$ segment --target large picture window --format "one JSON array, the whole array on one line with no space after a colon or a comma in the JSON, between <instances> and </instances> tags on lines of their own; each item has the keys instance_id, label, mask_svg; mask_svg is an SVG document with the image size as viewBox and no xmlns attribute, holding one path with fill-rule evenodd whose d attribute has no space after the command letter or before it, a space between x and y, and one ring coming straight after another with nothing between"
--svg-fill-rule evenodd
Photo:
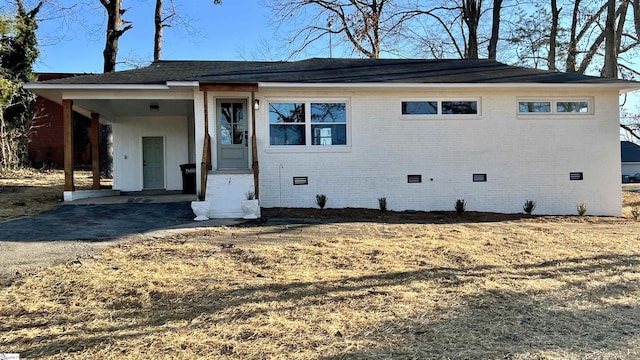
<instances>
[{"instance_id":1,"label":"large picture window","mask_svg":"<svg viewBox=\"0 0 640 360\"><path fill-rule=\"evenodd\" d=\"M452 115L479 115L479 100L475 99L459 99L454 100L427 100L405 101L401 101L401 114L406 117L425 116L434 116L443 115L447 116Z\"/></svg>"},{"instance_id":2,"label":"large picture window","mask_svg":"<svg viewBox=\"0 0 640 360\"><path fill-rule=\"evenodd\" d=\"M312 101L308 102L269 102L269 121L270 145L277 146L283 145L314 146L326 146L347 145L347 102L329 102Z\"/></svg>"}]
</instances>

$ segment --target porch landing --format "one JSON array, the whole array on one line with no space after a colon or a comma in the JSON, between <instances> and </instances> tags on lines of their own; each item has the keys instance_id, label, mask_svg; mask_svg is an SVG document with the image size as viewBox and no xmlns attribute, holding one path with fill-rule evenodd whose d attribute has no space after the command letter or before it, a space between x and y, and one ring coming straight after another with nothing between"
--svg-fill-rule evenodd
<instances>
[{"instance_id":1,"label":"porch landing","mask_svg":"<svg viewBox=\"0 0 640 360\"><path fill-rule=\"evenodd\" d=\"M209 210L207 216L214 219L233 218L242 218L244 215L241 207L242 201L246 199L247 192L255 192L254 179L253 173L249 170L245 170L239 171L231 170L229 171L215 171L208 174L205 200L209 205ZM261 216L258 212L257 216Z\"/></svg>"}]
</instances>

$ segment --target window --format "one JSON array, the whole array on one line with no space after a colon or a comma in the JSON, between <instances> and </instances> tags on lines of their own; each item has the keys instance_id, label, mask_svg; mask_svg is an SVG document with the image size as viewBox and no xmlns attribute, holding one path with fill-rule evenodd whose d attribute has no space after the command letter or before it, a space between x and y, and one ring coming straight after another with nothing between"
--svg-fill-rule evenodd
<instances>
[{"instance_id":1,"label":"window","mask_svg":"<svg viewBox=\"0 0 640 360\"><path fill-rule=\"evenodd\" d=\"M518 100L518 114L553 114L557 115L572 114L593 114L592 101L591 99L579 99L575 100L569 99L565 99L553 100L549 99L535 100L524 99L522 100Z\"/></svg>"},{"instance_id":2,"label":"window","mask_svg":"<svg viewBox=\"0 0 640 360\"><path fill-rule=\"evenodd\" d=\"M422 115L430 116L435 115L479 115L479 100L428 100L406 101L401 101L401 113L403 116Z\"/></svg>"},{"instance_id":3,"label":"window","mask_svg":"<svg viewBox=\"0 0 640 360\"><path fill-rule=\"evenodd\" d=\"M337 145L347 145L347 102L269 102L269 121L270 145L328 146Z\"/></svg>"}]
</instances>

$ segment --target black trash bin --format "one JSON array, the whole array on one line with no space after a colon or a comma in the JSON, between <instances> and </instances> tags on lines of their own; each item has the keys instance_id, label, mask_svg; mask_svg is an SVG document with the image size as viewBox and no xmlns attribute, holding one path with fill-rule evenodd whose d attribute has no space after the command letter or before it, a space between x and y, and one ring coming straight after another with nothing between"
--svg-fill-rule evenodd
<instances>
[{"instance_id":1,"label":"black trash bin","mask_svg":"<svg viewBox=\"0 0 640 360\"><path fill-rule=\"evenodd\" d=\"M196 164L181 164L180 167L182 175L183 185L183 189L182 194L196 194Z\"/></svg>"}]
</instances>

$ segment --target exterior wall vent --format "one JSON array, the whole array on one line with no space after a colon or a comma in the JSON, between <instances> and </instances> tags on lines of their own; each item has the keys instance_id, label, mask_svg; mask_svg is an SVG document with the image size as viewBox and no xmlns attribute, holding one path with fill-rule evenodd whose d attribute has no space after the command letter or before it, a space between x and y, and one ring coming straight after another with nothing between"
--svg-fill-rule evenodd
<instances>
[{"instance_id":1,"label":"exterior wall vent","mask_svg":"<svg viewBox=\"0 0 640 360\"><path fill-rule=\"evenodd\" d=\"M486 182L487 180L487 174L473 174L473 178L472 176L473 182Z\"/></svg>"},{"instance_id":2,"label":"exterior wall vent","mask_svg":"<svg viewBox=\"0 0 640 360\"><path fill-rule=\"evenodd\" d=\"M407 175L407 182L410 183L421 183L422 181L422 176L420 175Z\"/></svg>"},{"instance_id":3,"label":"exterior wall vent","mask_svg":"<svg viewBox=\"0 0 640 360\"><path fill-rule=\"evenodd\" d=\"M302 176L298 177L293 177L293 185L308 185L308 177L306 176Z\"/></svg>"},{"instance_id":4,"label":"exterior wall vent","mask_svg":"<svg viewBox=\"0 0 640 360\"><path fill-rule=\"evenodd\" d=\"M568 178L572 181L578 180L579 181L583 180L583 172L570 172L570 177Z\"/></svg>"}]
</instances>

